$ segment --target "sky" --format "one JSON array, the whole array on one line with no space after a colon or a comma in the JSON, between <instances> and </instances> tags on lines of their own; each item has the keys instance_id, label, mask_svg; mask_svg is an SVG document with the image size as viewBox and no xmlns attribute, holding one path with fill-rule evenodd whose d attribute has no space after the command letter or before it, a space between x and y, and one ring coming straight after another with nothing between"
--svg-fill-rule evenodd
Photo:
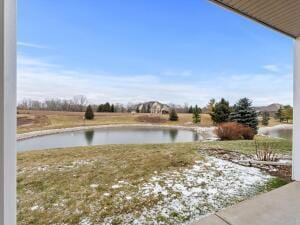
<instances>
[{"instance_id":1,"label":"sky","mask_svg":"<svg viewBox=\"0 0 300 225\"><path fill-rule=\"evenodd\" d=\"M292 104L292 66L293 40L290 38L204 0L45 0L18 0L18 102L27 99L41 100L52 98L69 99L76 95L85 95L91 103L96 104L108 101L115 103L134 103L155 100L165 103L206 105L211 98L219 99L223 97L233 103L244 96L250 98L256 106L274 103Z\"/></svg>"}]
</instances>

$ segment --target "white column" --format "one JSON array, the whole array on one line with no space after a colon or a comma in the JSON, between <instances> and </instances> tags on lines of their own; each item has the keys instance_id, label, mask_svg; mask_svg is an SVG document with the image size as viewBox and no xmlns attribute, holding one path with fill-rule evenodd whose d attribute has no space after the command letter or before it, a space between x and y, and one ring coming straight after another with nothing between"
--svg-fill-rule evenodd
<instances>
[{"instance_id":1,"label":"white column","mask_svg":"<svg viewBox=\"0 0 300 225\"><path fill-rule=\"evenodd\" d=\"M293 103L294 108L293 127L293 156L292 154L293 160L293 172L292 176L294 180L299 181L300 181L300 38L296 39L295 38L294 49L294 83L293 92L294 96Z\"/></svg>"},{"instance_id":2,"label":"white column","mask_svg":"<svg viewBox=\"0 0 300 225\"><path fill-rule=\"evenodd\" d=\"M16 153L15 149L16 137L16 0L0 0L0 225L16 225Z\"/></svg>"}]
</instances>

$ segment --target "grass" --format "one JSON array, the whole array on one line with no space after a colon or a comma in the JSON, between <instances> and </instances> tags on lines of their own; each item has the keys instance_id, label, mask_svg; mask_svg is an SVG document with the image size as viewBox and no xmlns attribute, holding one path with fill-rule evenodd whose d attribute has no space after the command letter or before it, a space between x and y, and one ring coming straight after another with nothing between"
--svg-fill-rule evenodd
<instances>
[{"instance_id":1,"label":"grass","mask_svg":"<svg viewBox=\"0 0 300 225\"><path fill-rule=\"evenodd\" d=\"M116 214L134 210L139 207L147 205L150 206L156 203L160 199L154 198L150 198L144 202L130 201L119 202L124 206L120 208L116 202L116 194L122 191L134 191L138 185L146 180L155 173L159 173L169 170L186 167L193 164L194 161L201 158L197 153L197 145L191 145L187 148L182 144L166 144L164 145L113 145L105 146L72 148L64 150L36 151L23 153L18 153L18 224L78 224L83 215L92 214L93 210L89 206L94 204L95 199L104 205L98 209L97 215L97 219L99 219ZM114 190L110 187L114 185L118 185L120 181L125 181L131 184ZM41 206L44 208L32 211L31 209ZM110 192L110 197L104 197L105 192ZM95 188L90 187L91 184L95 184Z\"/></svg>"},{"instance_id":2,"label":"grass","mask_svg":"<svg viewBox=\"0 0 300 225\"><path fill-rule=\"evenodd\" d=\"M269 191L270 190L271 190L275 189L287 184L288 182L285 180L281 178L277 178L277 177L272 179L268 182L267 182L265 186L263 187Z\"/></svg>"},{"instance_id":3,"label":"grass","mask_svg":"<svg viewBox=\"0 0 300 225\"><path fill-rule=\"evenodd\" d=\"M129 202L123 195L120 199L120 193L136 193L138 186L146 181L155 174L161 174L165 172L184 169L192 166L196 160L203 160L202 156L197 153L199 148L218 148L237 151L250 154L255 152L254 141L215 141L213 142L202 142L167 144L123 145L111 145L37 151L18 153L18 175L17 179L18 185L17 189L18 201L18 224L78 224L87 215L93 215L90 219L95 222L114 215L130 213L144 207L153 207L161 200L159 196L152 196L142 199L133 199ZM279 139L264 138L260 141L267 141L276 147L278 153L288 154L291 150L291 142ZM282 181L276 180L269 183L265 189L271 189L283 185ZM116 219L115 224L120 224Z\"/></svg>"},{"instance_id":4,"label":"grass","mask_svg":"<svg viewBox=\"0 0 300 225\"><path fill-rule=\"evenodd\" d=\"M18 126L17 133L24 133L33 131L63 128L83 126L97 125L118 124L134 124L138 123L140 124L148 122L142 122L137 118L142 115L152 115L145 113L134 114L128 113L95 113L95 119L90 121L84 120L84 112L68 112L46 111L41 111L19 110L18 119ZM175 125L179 125L188 126L193 125L192 121L192 114L184 113L178 113L179 119L178 121L169 121L168 119L169 115L154 115L162 118L162 122L156 124ZM213 123L209 114L201 114L201 121L200 126L207 127L212 126ZM269 122L269 126L274 126L280 124L280 122L272 117Z\"/></svg>"},{"instance_id":5,"label":"grass","mask_svg":"<svg viewBox=\"0 0 300 225\"><path fill-rule=\"evenodd\" d=\"M230 151L235 151L247 154L255 154L255 141L251 140L236 140L234 141L218 141L206 142L202 142L203 147L210 148L217 148ZM256 136L255 139L256 141L266 143L271 147L274 153L289 155L291 154L292 148L292 142L289 140L285 139L273 138L258 136Z\"/></svg>"},{"instance_id":6,"label":"grass","mask_svg":"<svg viewBox=\"0 0 300 225\"><path fill-rule=\"evenodd\" d=\"M138 117L142 115L151 115L147 114L115 113L95 113L95 119L89 121L83 119L84 113L82 112L63 112L41 111L19 111L18 118L18 126L17 133L24 133L33 131L63 128L83 126L97 125L120 124L142 124L143 122L139 121ZM179 121L168 121L168 115L158 115L168 122L158 123L156 124L173 125L192 125L192 114L179 114ZM212 124L209 114L203 114L202 117L201 126L211 126Z\"/></svg>"}]
</instances>

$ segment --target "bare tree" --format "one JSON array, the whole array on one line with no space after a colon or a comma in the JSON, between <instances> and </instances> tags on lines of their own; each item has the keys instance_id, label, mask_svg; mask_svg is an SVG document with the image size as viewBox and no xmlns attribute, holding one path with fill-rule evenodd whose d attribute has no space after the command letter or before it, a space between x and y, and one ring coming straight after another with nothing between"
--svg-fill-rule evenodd
<instances>
[{"instance_id":1,"label":"bare tree","mask_svg":"<svg viewBox=\"0 0 300 225\"><path fill-rule=\"evenodd\" d=\"M84 111L85 108L88 102L87 98L83 95L77 95L73 97L73 101L75 105L77 105L80 111Z\"/></svg>"}]
</instances>

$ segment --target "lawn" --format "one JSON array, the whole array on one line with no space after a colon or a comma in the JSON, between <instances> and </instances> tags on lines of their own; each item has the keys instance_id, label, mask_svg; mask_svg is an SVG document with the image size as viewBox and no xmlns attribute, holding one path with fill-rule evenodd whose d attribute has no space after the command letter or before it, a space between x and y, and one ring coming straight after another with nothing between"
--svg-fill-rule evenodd
<instances>
[{"instance_id":1,"label":"lawn","mask_svg":"<svg viewBox=\"0 0 300 225\"><path fill-rule=\"evenodd\" d=\"M120 124L137 124L148 123L146 122L140 122L138 119L139 116L158 116L166 120L163 122L157 124L172 125L183 125L188 126L192 125L192 114L188 114L180 113L178 121L168 121L168 115L153 115L141 113L137 114L125 113L95 113L95 117L94 120L84 120L84 113L80 112L63 112L41 111L28 111L20 110L18 116L18 127L17 132L20 133L26 133L26 132L42 130L63 128L83 126L97 125ZM212 124L209 114L202 114L201 126L211 126Z\"/></svg>"},{"instance_id":2,"label":"lawn","mask_svg":"<svg viewBox=\"0 0 300 225\"><path fill-rule=\"evenodd\" d=\"M112 145L49 150L18 153L18 186L17 190L18 198L18 224L103 224L131 224L135 222L139 224L176 224L185 222L202 215L250 197L261 191L272 189L273 183L278 184L274 179L254 168L248 168L207 156L199 153L198 149L213 148L219 148L250 153L254 153L254 141L249 141L208 142L165 144L127 145ZM277 152L285 154L291 152L291 144L273 139L263 139L277 146Z\"/></svg>"},{"instance_id":3,"label":"lawn","mask_svg":"<svg viewBox=\"0 0 300 225\"><path fill-rule=\"evenodd\" d=\"M203 149L204 148L213 148L226 150L230 151L234 151L246 154L255 154L256 149L255 148L255 140L259 143L266 143L271 148L274 153L285 155L291 155L292 151L292 144L291 140L275 138L272 138L260 136L256 136L254 141L248 140L223 141L212 141L204 142L200 143Z\"/></svg>"}]
</instances>

